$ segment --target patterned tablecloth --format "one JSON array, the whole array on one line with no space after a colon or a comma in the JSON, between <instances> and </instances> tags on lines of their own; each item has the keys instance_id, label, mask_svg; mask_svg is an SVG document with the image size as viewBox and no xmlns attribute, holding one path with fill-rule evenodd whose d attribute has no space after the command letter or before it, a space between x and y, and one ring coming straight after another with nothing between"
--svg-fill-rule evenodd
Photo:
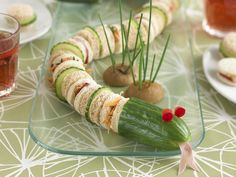
<instances>
[{"instance_id":1,"label":"patterned tablecloth","mask_svg":"<svg viewBox=\"0 0 236 177\"><path fill-rule=\"evenodd\" d=\"M140 157L97 157L75 156L62 155L50 152L40 147L33 142L29 136L27 127L28 123L28 116L35 93L37 84L39 81L39 75L40 67L45 56L45 51L47 47L50 36L50 32L42 38L25 45L21 46L19 62L19 70L17 82L17 89L11 96L0 99L0 176L99 176L176 176L179 162L179 156L165 158L151 157L146 158ZM203 142L196 148L194 153L201 172L194 172L188 168L182 176L236 176L236 105L228 101L216 92L209 84L204 75L202 67L202 54L207 47L212 44L217 44L219 40L211 37L204 33L201 28L201 22L203 17L202 10L202 1L191 1L187 9L185 9L192 28L192 40L193 44L194 58L197 64L197 75L202 103L206 134Z\"/></svg>"}]
</instances>

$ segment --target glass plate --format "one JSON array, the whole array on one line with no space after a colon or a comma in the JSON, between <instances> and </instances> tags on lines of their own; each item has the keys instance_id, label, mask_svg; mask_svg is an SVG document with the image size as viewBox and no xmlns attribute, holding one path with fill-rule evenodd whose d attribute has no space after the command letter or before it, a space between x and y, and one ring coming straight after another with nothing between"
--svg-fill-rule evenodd
<instances>
[{"instance_id":1,"label":"glass plate","mask_svg":"<svg viewBox=\"0 0 236 177\"><path fill-rule=\"evenodd\" d=\"M167 156L179 154L180 150L172 151L167 151L143 145L122 137L112 132L91 124L78 114L67 104L58 100L55 95L53 87L49 83L47 79L48 75L47 68L48 68L47 59L52 45L67 38L75 33L86 25L99 25L98 14L99 12L105 24L119 23L118 8L117 2L109 0L94 4L66 3L59 3L55 15L52 31L52 37L48 49L47 55L41 71L40 81L30 115L29 128L30 135L36 143L51 151L64 154L80 155L111 156ZM157 78L158 82L163 83L166 95L164 99L157 105L163 107L174 108L177 104L187 107L187 113L184 119L188 125L191 131L192 137L191 143L194 148L199 145L204 136L204 130L202 114L194 68L194 62L191 51L191 41L188 33L189 29L186 20L184 3L181 8L176 12L173 23L165 29L162 35L158 36L151 46L150 60L154 53L161 53L169 32L171 35L171 41L166 56L159 74ZM99 84L104 85L102 78L102 73L111 63L108 57L100 60L94 61L87 67L91 68L93 77ZM129 9L132 8L132 3L126 3L123 8L124 12L124 17L128 18ZM113 88L114 92L119 93L126 88ZM121 58L119 55L115 57L117 61Z\"/></svg>"}]
</instances>

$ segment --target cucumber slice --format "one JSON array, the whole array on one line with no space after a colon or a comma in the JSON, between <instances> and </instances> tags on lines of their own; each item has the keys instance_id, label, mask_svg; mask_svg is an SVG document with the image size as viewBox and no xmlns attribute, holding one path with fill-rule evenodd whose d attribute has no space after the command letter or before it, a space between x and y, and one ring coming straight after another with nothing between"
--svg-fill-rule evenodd
<instances>
[{"instance_id":1,"label":"cucumber slice","mask_svg":"<svg viewBox=\"0 0 236 177\"><path fill-rule=\"evenodd\" d=\"M165 11L162 10L162 9L155 6L153 6L152 9L153 12L158 14L162 16L164 20L165 25L164 26L166 27L168 23L168 17ZM145 7L145 9L144 7L142 11L147 12L151 11L148 9L151 7Z\"/></svg>"},{"instance_id":2,"label":"cucumber slice","mask_svg":"<svg viewBox=\"0 0 236 177\"><path fill-rule=\"evenodd\" d=\"M91 104L93 100L97 95L103 91L111 91L111 89L107 87L101 87L97 89L90 97L87 103L86 108L85 116L88 121L94 123L90 120L89 113Z\"/></svg>"},{"instance_id":3,"label":"cucumber slice","mask_svg":"<svg viewBox=\"0 0 236 177\"><path fill-rule=\"evenodd\" d=\"M62 95L62 89L61 91L62 87L62 83L65 77L70 74L81 69L76 68L69 68L67 69L60 74L57 78L55 82L55 85L56 95L60 100L65 101L65 99Z\"/></svg>"},{"instance_id":4,"label":"cucumber slice","mask_svg":"<svg viewBox=\"0 0 236 177\"><path fill-rule=\"evenodd\" d=\"M103 55L102 54L103 46L102 47L102 42L96 30L93 28L89 26L85 27L85 29L92 33L96 38L98 43L99 43L99 56Z\"/></svg>"},{"instance_id":5,"label":"cucumber slice","mask_svg":"<svg viewBox=\"0 0 236 177\"><path fill-rule=\"evenodd\" d=\"M69 42L60 42L56 44L56 46L55 44L51 50L50 54L52 55L53 53L58 51L61 50L65 50L69 51L73 53L77 56L81 58L84 63L84 56L80 48L77 46Z\"/></svg>"},{"instance_id":6,"label":"cucumber slice","mask_svg":"<svg viewBox=\"0 0 236 177\"><path fill-rule=\"evenodd\" d=\"M27 26L31 24L36 21L37 17L35 13L32 17L22 20L19 21L20 25L23 26Z\"/></svg>"},{"instance_id":7,"label":"cucumber slice","mask_svg":"<svg viewBox=\"0 0 236 177\"><path fill-rule=\"evenodd\" d=\"M118 127L118 133L122 136L129 138L143 144L150 145L162 150L176 150L180 148L177 144L189 141L191 134L186 124L182 119L175 116L172 121L167 123L162 120L162 109L152 104L149 104L139 99L131 98L124 106L119 118Z\"/></svg>"}]
</instances>

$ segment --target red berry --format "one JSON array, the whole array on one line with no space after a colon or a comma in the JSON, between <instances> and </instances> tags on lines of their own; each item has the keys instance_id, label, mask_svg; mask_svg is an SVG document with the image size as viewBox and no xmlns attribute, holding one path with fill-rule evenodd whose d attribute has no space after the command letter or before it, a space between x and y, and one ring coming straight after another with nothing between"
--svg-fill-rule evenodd
<instances>
[{"instance_id":1,"label":"red berry","mask_svg":"<svg viewBox=\"0 0 236 177\"><path fill-rule=\"evenodd\" d=\"M185 108L181 107L182 106L177 106L175 109L175 116L179 117L179 118L184 116L186 111Z\"/></svg>"},{"instance_id":2,"label":"red berry","mask_svg":"<svg viewBox=\"0 0 236 177\"><path fill-rule=\"evenodd\" d=\"M166 122L170 122L173 118L173 115L172 110L168 109L163 109L162 114L162 120Z\"/></svg>"}]
</instances>

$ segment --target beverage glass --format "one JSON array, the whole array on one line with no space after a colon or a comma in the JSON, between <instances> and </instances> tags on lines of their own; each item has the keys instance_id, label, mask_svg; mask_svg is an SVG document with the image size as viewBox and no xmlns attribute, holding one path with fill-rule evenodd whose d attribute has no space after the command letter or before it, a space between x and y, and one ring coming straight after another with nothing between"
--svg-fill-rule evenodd
<instances>
[{"instance_id":1,"label":"beverage glass","mask_svg":"<svg viewBox=\"0 0 236 177\"><path fill-rule=\"evenodd\" d=\"M18 48L19 44L20 26L19 22L14 18L6 14L4 14L0 13L0 97L8 95L14 90L15 86L15 82L18 64Z\"/></svg>"},{"instance_id":2,"label":"beverage glass","mask_svg":"<svg viewBox=\"0 0 236 177\"><path fill-rule=\"evenodd\" d=\"M205 19L203 21L202 25L204 30L211 35L219 37L224 37L227 33L231 32L236 31L236 0L204 0Z\"/></svg>"}]
</instances>

